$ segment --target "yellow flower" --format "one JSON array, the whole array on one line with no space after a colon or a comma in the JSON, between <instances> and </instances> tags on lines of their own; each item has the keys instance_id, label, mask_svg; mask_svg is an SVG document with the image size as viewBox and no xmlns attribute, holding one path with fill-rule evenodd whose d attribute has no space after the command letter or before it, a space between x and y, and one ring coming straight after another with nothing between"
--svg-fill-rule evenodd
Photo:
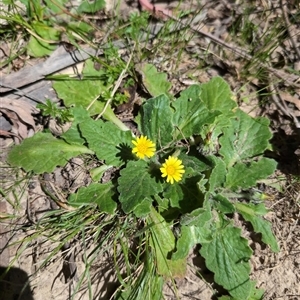
<instances>
[{"instance_id":1,"label":"yellow flower","mask_svg":"<svg viewBox=\"0 0 300 300\"><path fill-rule=\"evenodd\" d=\"M153 156L156 150L155 145L154 143L145 136L141 136L132 141L132 142L135 146L132 151L138 158L142 159L146 156L149 158Z\"/></svg>"},{"instance_id":2,"label":"yellow flower","mask_svg":"<svg viewBox=\"0 0 300 300\"><path fill-rule=\"evenodd\" d=\"M172 184L174 183L174 179L177 182L181 180L183 173L185 172L184 167L182 164L182 161L176 157L171 156L170 155L166 161L165 159L165 162L160 169L160 170L162 173L162 177L167 177L167 182L169 182Z\"/></svg>"}]
</instances>

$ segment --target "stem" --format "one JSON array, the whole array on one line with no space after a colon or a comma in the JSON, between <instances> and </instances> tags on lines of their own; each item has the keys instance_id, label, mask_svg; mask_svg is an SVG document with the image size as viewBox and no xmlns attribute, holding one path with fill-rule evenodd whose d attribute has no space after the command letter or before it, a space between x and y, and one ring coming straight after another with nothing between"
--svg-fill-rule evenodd
<instances>
[{"instance_id":1,"label":"stem","mask_svg":"<svg viewBox=\"0 0 300 300\"><path fill-rule=\"evenodd\" d=\"M122 121L117 118L110 106L107 106L103 114L103 117L107 120L112 122L119 128L123 131L127 131L130 130Z\"/></svg>"}]
</instances>

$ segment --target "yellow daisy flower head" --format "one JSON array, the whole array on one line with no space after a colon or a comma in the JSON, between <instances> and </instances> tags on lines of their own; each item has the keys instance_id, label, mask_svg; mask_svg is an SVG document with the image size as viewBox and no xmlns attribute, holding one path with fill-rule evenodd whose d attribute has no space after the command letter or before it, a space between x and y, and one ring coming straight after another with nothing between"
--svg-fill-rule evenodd
<instances>
[{"instance_id":1,"label":"yellow daisy flower head","mask_svg":"<svg viewBox=\"0 0 300 300\"><path fill-rule=\"evenodd\" d=\"M136 146L132 149L132 153L134 153L138 158L142 159L146 156L149 158L153 156L154 155L156 150L155 145L154 143L145 136L139 136L141 137L137 137L136 140L132 140L132 143Z\"/></svg>"},{"instance_id":2,"label":"yellow daisy flower head","mask_svg":"<svg viewBox=\"0 0 300 300\"><path fill-rule=\"evenodd\" d=\"M169 156L162 165L163 166L159 169L162 173L162 177L167 177L167 182L169 182L172 184L174 183L174 179L177 182L181 180L183 173L185 172L184 167L182 164L182 161L176 157L170 156Z\"/></svg>"}]
</instances>

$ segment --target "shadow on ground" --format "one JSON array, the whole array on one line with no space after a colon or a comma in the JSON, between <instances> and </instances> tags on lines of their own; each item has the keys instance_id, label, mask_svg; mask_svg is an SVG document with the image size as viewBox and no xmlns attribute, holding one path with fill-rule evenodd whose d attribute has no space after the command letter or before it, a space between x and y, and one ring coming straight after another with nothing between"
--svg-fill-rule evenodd
<instances>
[{"instance_id":1,"label":"shadow on ground","mask_svg":"<svg viewBox=\"0 0 300 300\"><path fill-rule=\"evenodd\" d=\"M267 150L267 156L275 159L278 163L277 167L281 172L285 174L290 175L300 176L300 133L296 132L291 135L287 135L284 130L278 128L278 131L274 133L272 140L270 141L275 150L271 153Z\"/></svg>"},{"instance_id":2,"label":"shadow on ground","mask_svg":"<svg viewBox=\"0 0 300 300\"><path fill-rule=\"evenodd\" d=\"M3 267L0 267L0 299L7 300L34 300L31 290L29 282L29 278L26 272L18 268L10 268L7 272L7 268Z\"/></svg>"}]
</instances>

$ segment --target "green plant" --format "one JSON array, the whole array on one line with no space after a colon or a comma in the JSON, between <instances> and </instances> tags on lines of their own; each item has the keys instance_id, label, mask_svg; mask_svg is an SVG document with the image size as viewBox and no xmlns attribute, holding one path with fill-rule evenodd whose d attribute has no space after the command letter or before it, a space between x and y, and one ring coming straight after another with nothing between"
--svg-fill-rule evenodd
<instances>
[{"instance_id":1,"label":"green plant","mask_svg":"<svg viewBox=\"0 0 300 300\"><path fill-rule=\"evenodd\" d=\"M51 100L47 99L45 104L39 103L36 107L40 109L43 116L48 117L48 116L53 118L57 120L60 124L71 121L72 117L72 115L69 109L63 108L59 108L57 104L52 102Z\"/></svg>"},{"instance_id":2,"label":"green plant","mask_svg":"<svg viewBox=\"0 0 300 300\"><path fill-rule=\"evenodd\" d=\"M115 96L121 98L120 93L115 94L115 88L112 82L116 79L117 69L120 73L123 70L118 66L114 66L110 68L114 70L107 73L109 66L98 70L94 69L94 60L90 59L85 62L85 66L82 74L83 78L82 79L57 76L52 77L55 81L53 86L57 93L59 98L63 100L66 107L72 107L72 106L85 108L91 116L98 115L102 116L107 120L111 121L121 129L125 131L129 130L116 116L111 106L111 102L117 105L117 101L113 101Z\"/></svg>"},{"instance_id":3,"label":"green plant","mask_svg":"<svg viewBox=\"0 0 300 300\"><path fill-rule=\"evenodd\" d=\"M261 234L263 242L270 246L276 253L279 249L269 223L262 218L267 211L263 202L249 201L241 201L241 194L256 185L257 181L268 177L276 169L276 161L263 157L264 151L270 148L269 140L271 136L268 119L262 118L252 118L240 110L234 101L228 84L218 76L205 84L192 86L183 91L177 99L169 94L170 85L165 74L158 73L153 65L146 65L144 69L145 83L147 89L153 97L143 103L136 119L139 131L145 138L137 140L129 130L124 131L114 124L108 121L93 119L87 110L77 103L71 110L74 120L70 129L57 138L48 133L39 133L13 148L8 157L10 165L22 167L25 171L40 174L53 171L57 166L64 166L70 158L82 154L94 156L102 165L90 171L93 182L89 186L79 188L77 192L69 195L68 204L79 210L96 205L101 213L114 215L121 211L127 216L145 225L138 234L146 250L143 260L144 272L139 273L137 281L143 285L128 285L119 278L126 291L116 295L117 299L137 299L131 295L145 295L145 289L150 288L144 281L149 280L149 274L156 274L157 286L162 287L162 280L185 275L188 252L198 244L202 245L199 254L205 258L207 268L214 273L215 282L224 287L234 299L261 299L263 291L255 289L255 283L249 279L251 251L247 239L241 236L241 228L235 226L232 219L233 213L238 213L253 226L254 231ZM68 106L75 97L74 86L65 88L67 81L60 84L55 84L55 89ZM116 178L104 183L98 182L104 171L112 167L117 168ZM96 80L85 92L98 95L100 82ZM182 171L173 176L167 169L172 164ZM94 102L94 113L98 113L97 104L102 109L102 103ZM154 299L161 299L161 292L156 292ZM147 260L155 262L155 268L149 266ZM85 102L89 95L85 94L81 100ZM94 72L90 66L89 72ZM171 162L165 161L171 157Z\"/></svg>"},{"instance_id":4,"label":"green plant","mask_svg":"<svg viewBox=\"0 0 300 300\"><path fill-rule=\"evenodd\" d=\"M81 14L94 12L104 8L105 4L105 0L98 0L91 3L87 1L83 1L76 10L72 9L71 10L64 8L68 0L46 0L44 4L38 0L22 0L20 1L25 7L26 12L19 12L25 9L19 7L14 0L6 0L5 3L10 6L9 12L0 17L8 23L14 33L16 27L22 29L28 37L28 42L26 46L27 54L34 57L40 57L49 55L57 48L57 44L61 41L61 36L65 35L70 43L78 46L78 40L88 41L88 37L94 28L92 24L87 21L82 20Z\"/></svg>"},{"instance_id":5,"label":"green plant","mask_svg":"<svg viewBox=\"0 0 300 300\"><path fill-rule=\"evenodd\" d=\"M128 27L127 25L124 31L124 34L129 37L135 41L138 41L141 36L141 30L145 30L147 28L148 24L148 18L149 14L144 12L140 15L136 13L132 13L130 16L130 21Z\"/></svg>"}]
</instances>

